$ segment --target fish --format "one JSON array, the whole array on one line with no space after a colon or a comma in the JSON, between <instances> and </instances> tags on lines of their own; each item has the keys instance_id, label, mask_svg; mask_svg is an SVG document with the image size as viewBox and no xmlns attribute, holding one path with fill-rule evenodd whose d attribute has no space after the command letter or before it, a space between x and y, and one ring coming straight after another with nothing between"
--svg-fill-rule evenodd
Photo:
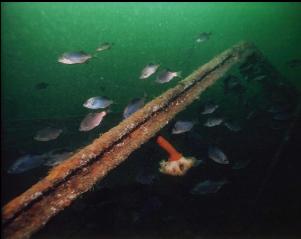
<instances>
[{"instance_id":1,"label":"fish","mask_svg":"<svg viewBox=\"0 0 301 239\"><path fill-rule=\"evenodd\" d=\"M251 161L250 159L246 160L241 160L235 161L231 168L235 170L237 170L247 167Z\"/></svg>"},{"instance_id":2,"label":"fish","mask_svg":"<svg viewBox=\"0 0 301 239\"><path fill-rule=\"evenodd\" d=\"M243 101L243 97L245 92L246 92L246 87L245 87L241 84L240 83L238 84L234 87L232 88L233 92L237 94L239 97L238 101L241 102Z\"/></svg>"},{"instance_id":3,"label":"fish","mask_svg":"<svg viewBox=\"0 0 301 239\"><path fill-rule=\"evenodd\" d=\"M224 118L213 117L209 117L211 118L208 118L206 122L205 121L204 126L208 127L212 127L220 125L224 120L222 119Z\"/></svg>"},{"instance_id":4,"label":"fish","mask_svg":"<svg viewBox=\"0 0 301 239\"><path fill-rule=\"evenodd\" d=\"M255 81L261 81L266 78L268 77L265 75L259 75L261 76L257 76L252 80Z\"/></svg>"},{"instance_id":5,"label":"fish","mask_svg":"<svg viewBox=\"0 0 301 239\"><path fill-rule=\"evenodd\" d=\"M44 162L46 158L45 155L35 155L27 154L17 159L10 167L7 172L10 174L19 174L27 171L38 167L42 165Z\"/></svg>"},{"instance_id":6,"label":"fish","mask_svg":"<svg viewBox=\"0 0 301 239\"><path fill-rule=\"evenodd\" d=\"M35 140L40 141L48 141L53 140L59 137L63 130L58 128L46 127L46 128L39 130L34 137Z\"/></svg>"},{"instance_id":7,"label":"fish","mask_svg":"<svg viewBox=\"0 0 301 239\"><path fill-rule=\"evenodd\" d=\"M276 130L282 130L288 127L287 122L285 121L281 121L275 120L277 121L273 121L270 126L271 129Z\"/></svg>"},{"instance_id":8,"label":"fish","mask_svg":"<svg viewBox=\"0 0 301 239\"><path fill-rule=\"evenodd\" d=\"M217 193L225 184L229 183L228 180L223 180L217 181L207 180L202 182L201 182L196 185L190 192L191 194L196 195L201 195Z\"/></svg>"},{"instance_id":9,"label":"fish","mask_svg":"<svg viewBox=\"0 0 301 239\"><path fill-rule=\"evenodd\" d=\"M292 68L296 68L301 66L301 59L293 59L288 61L287 60L287 65Z\"/></svg>"},{"instance_id":10,"label":"fish","mask_svg":"<svg viewBox=\"0 0 301 239\"><path fill-rule=\"evenodd\" d=\"M241 73L245 74L252 73L252 71L254 71L259 60L258 61L258 57L253 54L253 55L248 56L244 61L239 67Z\"/></svg>"},{"instance_id":11,"label":"fish","mask_svg":"<svg viewBox=\"0 0 301 239\"><path fill-rule=\"evenodd\" d=\"M222 150L215 146L209 146L208 153L208 157L213 160L213 161L218 163L221 164L228 164L230 163L227 157Z\"/></svg>"},{"instance_id":12,"label":"fish","mask_svg":"<svg viewBox=\"0 0 301 239\"><path fill-rule=\"evenodd\" d=\"M274 120L285 121L291 119L292 115L291 113L287 112L280 112L275 114L274 114L272 118Z\"/></svg>"},{"instance_id":13,"label":"fish","mask_svg":"<svg viewBox=\"0 0 301 239\"><path fill-rule=\"evenodd\" d=\"M256 111L254 110L252 110L247 114L246 119L249 120L255 117L256 113Z\"/></svg>"},{"instance_id":14,"label":"fish","mask_svg":"<svg viewBox=\"0 0 301 239\"><path fill-rule=\"evenodd\" d=\"M114 102L106 97L98 96L90 98L84 102L83 106L90 109L95 109L106 108L112 104Z\"/></svg>"},{"instance_id":15,"label":"fish","mask_svg":"<svg viewBox=\"0 0 301 239\"><path fill-rule=\"evenodd\" d=\"M247 72L253 68L254 66L252 63L247 62L243 63L243 64L239 66L241 72Z\"/></svg>"},{"instance_id":16,"label":"fish","mask_svg":"<svg viewBox=\"0 0 301 239\"><path fill-rule=\"evenodd\" d=\"M39 90L46 89L49 85L50 84L43 82L39 82L41 83L37 83L35 86L36 89Z\"/></svg>"},{"instance_id":17,"label":"fish","mask_svg":"<svg viewBox=\"0 0 301 239\"><path fill-rule=\"evenodd\" d=\"M88 113L85 117L81 122L79 129L79 131L89 131L93 129L99 125L102 121L103 119L107 114L106 110L101 112L95 113Z\"/></svg>"},{"instance_id":18,"label":"fish","mask_svg":"<svg viewBox=\"0 0 301 239\"><path fill-rule=\"evenodd\" d=\"M202 34L201 32L196 40L197 43L200 43L208 41L210 37L212 34L211 32L202 32Z\"/></svg>"},{"instance_id":19,"label":"fish","mask_svg":"<svg viewBox=\"0 0 301 239\"><path fill-rule=\"evenodd\" d=\"M290 107L288 104L283 104L284 103L280 104L274 104L270 106L267 110L267 112L272 113L279 113L287 111L291 108Z\"/></svg>"},{"instance_id":20,"label":"fish","mask_svg":"<svg viewBox=\"0 0 301 239\"><path fill-rule=\"evenodd\" d=\"M227 94L230 90L234 89L240 85L240 81L239 80L236 76L231 75L227 76L224 80L224 93Z\"/></svg>"},{"instance_id":21,"label":"fish","mask_svg":"<svg viewBox=\"0 0 301 239\"><path fill-rule=\"evenodd\" d=\"M80 52L67 52L63 54L59 57L58 62L62 63L63 64L81 64L86 62L93 57L92 56L92 55L86 53L82 51L78 51Z\"/></svg>"},{"instance_id":22,"label":"fish","mask_svg":"<svg viewBox=\"0 0 301 239\"><path fill-rule=\"evenodd\" d=\"M150 63L146 65L141 72L139 79L145 79L149 77L155 73L159 67L161 65L157 64Z\"/></svg>"},{"instance_id":23,"label":"fish","mask_svg":"<svg viewBox=\"0 0 301 239\"><path fill-rule=\"evenodd\" d=\"M204 105L204 110L200 113L204 115L205 114L211 114L220 106L211 102L209 102Z\"/></svg>"},{"instance_id":24,"label":"fish","mask_svg":"<svg viewBox=\"0 0 301 239\"><path fill-rule=\"evenodd\" d=\"M123 115L123 117L124 119L129 117L129 116L137 111L144 106L145 102L146 94L144 97L140 98L135 98L130 101L124 110Z\"/></svg>"},{"instance_id":25,"label":"fish","mask_svg":"<svg viewBox=\"0 0 301 239\"><path fill-rule=\"evenodd\" d=\"M190 121L180 121L180 120L176 122L172 130L172 134L180 134L190 131L193 127L195 123L196 122Z\"/></svg>"},{"instance_id":26,"label":"fish","mask_svg":"<svg viewBox=\"0 0 301 239\"><path fill-rule=\"evenodd\" d=\"M136 177L136 181L141 184L146 185L150 185L154 183L154 182L157 178L157 176L148 172L147 172L143 170L139 172Z\"/></svg>"},{"instance_id":27,"label":"fish","mask_svg":"<svg viewBox=\"0 0 301 239\"><path fill-rule=\"evenodd\" d=\"M103 43L95 50L99 52L102 51L106 50L111 49L111 48L113 44L106 42Z\"/></svg>"},{"instance_id":28,"label":"fish","mask_svg":"<svg viewBox=\"0 0 301 239\"><path fill-rule=\"evenodd\" d=\"M175 77L181 77L181 73L180 71L178 72L174 72L167 69L166 69L162 71L157 75L157 77L156 82L161 84L166 83L170 81Z\"/></svg>"},{"instance_id":29,"label":"fish","mask_svg":"<svg viewBox=\"0 0 301 239\"><path fill-rule=\"evenodd\" d=\"M61 163L73 154L73 153L68 151L66 152L57 153L51 152L47 154L48 158L44 163L45 166L55 166Z\"/></svg>"},{"instance_id":30,"label":"fish","mask_svg":"<svg viewBox=\"0 0 301 239\"><path fill-rule=\"evenodd\" d=\"M228 122L224 122L224 124L228 129L232 131L237 132L241 130L241 128L237 123L230 121L226 121Z\"/></svg>"}]
</instances>

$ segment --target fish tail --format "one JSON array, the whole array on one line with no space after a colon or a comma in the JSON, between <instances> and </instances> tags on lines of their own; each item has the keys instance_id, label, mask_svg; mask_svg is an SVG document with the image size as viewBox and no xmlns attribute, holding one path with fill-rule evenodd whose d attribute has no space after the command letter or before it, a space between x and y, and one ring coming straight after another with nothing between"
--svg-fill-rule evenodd
<instances>
[{"instance_id":1,"label":"fish tail","mask_svg":"<svg viewBox=\"0 0 301 239\"><path fill-rule=\"evenodd\" d=\"M92 57L92 58L96 58L100 59L100 58L97 54L99 53L97 52L93 54Z\"/></svg>"},{"instance_id":2,"label":"fish tail","mask_svg":"<svg viewBox=\"0 0 301 239\"><path fill-rule=\"evenodd\" d=\"M112 113L113 112L111 108L109 108L104 112L108 113Z\"/></svg>"},{"instance_id":3,"label":"fish tail","mask_svg":"<svg viewBox=\"0 0 301 239\"><path fill-rule=\"evenodd\" d=\"M177 77L180 77L181 79L182 75L182 71L178 71L180 72L176 72Z\"/></svg>"}]
</instances>

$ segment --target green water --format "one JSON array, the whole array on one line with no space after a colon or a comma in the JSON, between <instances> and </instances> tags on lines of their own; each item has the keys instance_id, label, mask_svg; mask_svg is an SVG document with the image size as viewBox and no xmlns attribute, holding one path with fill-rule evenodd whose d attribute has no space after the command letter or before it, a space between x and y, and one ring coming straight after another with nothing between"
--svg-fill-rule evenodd
<instances>
[{"instance_id":1,"label":"green water","mask_svg":"<svg viewBox=\"0 0 301 239\"><path fill-rule=\"evenodd\" d=\"M193 70L227 48L242 40L252 41L278 69L282 73L300 88L300 68L292 70L285 64L287 60L300 57L301 27L301 5L296 3L132 3L3 3L1 7L2 15L1 46L2 72L1 70L3 117L4 121L24 119L68 117L82 115L87 111L80 105L91 96L105 93L116 102L114 110L121 113L127 101L134 97L142 96L145 90L151 98L175 85L176 81L163 85L156 85L151 78L143 82L138 79L141 70L148 62L156 62L171 69L182 72L185 77ZM67 51L83 50L92 53L102 41L114 42L112 50L99 54L99 59L93 59L90 63L81 65L64 65L57 62L58 56ZM213 31L210 41L195 46L196 36L203 31ZM50 85L46 91L36 91L34 85L40 82L46 82ZM105 86L105 92L100 91L101 86Z\"/></svg>"},{"instance_id":2,"label":"green water","mask_svg":"<svg viewBox=\"0 0 301 239\"><path fill-rule=\"evenodd\" d=\"M98 212L103 218L93 214L101 194L109 200L118 198L119 192L128 193L143 206L143 194L161 199L164 205L163 216L182 218L165 231L181 231L195 222L194 228L216 231L214 217L226 220L225 229L232 218L232 212L248 206L248 201L254 196L281 141L290 121L285 121L283 128L277 131L270 128L272 121L266 109L271 105L270 96L281 96L281 89L268 86L283 84L292 85L299 94L301 90L301 66L292 68L287 65L287 61L301 58L301 3L1 3L1 74L2 152L3 204L20 194L46 175L49 168L42 167L20 174L12 175L7 173L8 167L21 155L29 153L41 154L57 148L67 147L72 151L89 143L97 137L122 121L122 112L130 100L147 94L148 102L175 85L200 66L228 48L243 40L254 43L270 63L282 75L269 80L267 84L258 82L249 82L240 75L245 91L243 97L244 102L234 93L224 94L224 81L220 80L184 111L174 118L196 120L197 124L191 132L181 135L171 135L172 120L160 133L170 139L175 146L186 154L204 159L208 145L217 144L225 151L232 165L237 159L246 158L252 160L252 167L241 174L228 167L206 162L204 168L193 169L191 174L179 179L171 179L157 171L161 159L165 156L152 139L131 155L128 160L105 178L105 186L116 183L117 189L112 186L107 192L96 192L88 193L86 204L91 206L86 215L92 224L99 219L105 225L99 236L106 232L119 231L119 218L126 231L131 221L118 215L125 210L133 216L128 208L121 206ZM111 111L100 126L89 132L79 132L78 127L83 117L90 111L82 106L85 100L96 95L106 96L114 101ZM213 200L193 197L188 191L201 179L228 177L232 183L228 191ZM232 133L224 127L207 128L202 125L208 117L200 114L200 104L212 99L219 105L218 116L236 120L242 127L242 132ZM160 67L182 72L182 78L176 78L165 84L156 84L154 75L144 81L139 79L142 68L150 62L159 63ZM65 52L82 50L94 55L97 47L104 42L113 43L112 49L101 52L86 64L65 65L58 62L58 57ZM60 228L62 217L75 236L77 230L85 223L73 216L71 207L37 238L42 238L49 233L69 233L68 229ZM64 133L56 140L45 142L33 141L34 133L50 124L64 129ZM145 167L159 178L154 185L136 189L135 177ZM201 32L212 32L210 40L197 44L196 39ZM164 232L166 223L157 220L159 225L149 223L150 231L157 227ZM245 119L250 112L245 102L252 104L251 110L256 111L256 116L250 120ZM183 220L191 216L184 206L178 211L169 208L179 208L177 202L188 207L192 215L191 221ZM48 84L47 89L37 89L36 85L43 82ZM112 226L107 218L112 217L116 225ZM231 73L239 76L239 69L235 68ZM212 218L207 221L211 214L210 208L214 208ZM230 200L232 205L222 206ZM179 200L170 204L171 198ZM292 173L286 172L287 178ZM296 103L295 97L291 102Z\"/></svg>"}]
</instances>

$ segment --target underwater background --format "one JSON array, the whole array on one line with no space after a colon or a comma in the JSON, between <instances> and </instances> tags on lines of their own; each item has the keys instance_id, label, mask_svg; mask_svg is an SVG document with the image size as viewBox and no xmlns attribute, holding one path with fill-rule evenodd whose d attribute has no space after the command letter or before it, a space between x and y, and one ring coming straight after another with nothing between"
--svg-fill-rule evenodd
<instances>
[{"instance_id":1,"label":"underwater background","mask_svg":"<svg viewBox=\"0 0 301 239\"><path fill-rule=\"evenodd\" d=\"M244 91L225 94L223 78L210 88L196 101L174 118L159 134L163 135L186 155L194 156L205 162L181 178L161 174L158 170L160 161L167 157L152 139L130 155L128 159L91 190L54 218L32 238L210 238L214 236L224 238L233 235L295 236L300 235L297 216L300 212L300 186L296 164L298 157L297 146L300 139L300 115L296 110L300 102L301 80L301 3L1 3L1 166L2 206L48 174L49 167L42 166L17 174L8 173L10 166L21 156L27 154L42 154L55 149L66 149L74 151L89 144L96 138L123 120L123 111L131 99L146 96L146 102L150 101L178 83L182 79L226 49L243 40L254 43L274 69L280 74L279 78L269 78L269 83L262 87L261 83L247 81L237 68L229 72L241 79ZM115 102L100 126L88 132L78 131L80 122L90 110L82 106L87 99L99 95L108 97ZM236 120L242 128L238 133L221 126L210 128L203 125L208 117L201 114L203 105L210 100L219 105L217 116ZM145 80L138 79L142 70L148 63L158 63L162 67L181 72L182 77L178 77L165 84L156 84L154 75ZM85 64L68 65L59 63L58 59L64 52L84 51L94 56L96 48L103 42L112 42L112 48L99 53ZM240 159L246 159L251 164L238 170L208 160L207 149L212 144L218 145L226 154L232 164ZM230 181L217 193L194 195L191 191L200 181L226 179ZM277 165L273 169L268 186L265 181L272 161L292 121L297 123ZM275 126L267 109L280 102L290 106L291 116ZM63 132L57 139L45 142L33 140L37 131L48 126L63 128ZM173 135L171 131L173 124L180 119L193 120L198 123L186 134ZM196 40L201 32L212 32L210 38L199 44ZM236 102L248 101L249 112L245 105ZM249 113L254 111L255 117L249 120ZM288 63L295 59L297 64L293 66Z\"/></svg>"}]
</instances>

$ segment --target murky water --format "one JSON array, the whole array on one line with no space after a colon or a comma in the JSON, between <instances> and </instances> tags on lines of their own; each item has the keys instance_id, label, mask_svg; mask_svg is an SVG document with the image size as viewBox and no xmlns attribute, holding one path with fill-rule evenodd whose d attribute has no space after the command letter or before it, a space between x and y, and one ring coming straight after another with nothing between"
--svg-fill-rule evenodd
<instances>
[{"instance_id":1,"label":"murky water","mask_svg":"<svg viewBox=\"0 0 301 239\"><path fill-rule=\"evenodd\" d=\"M19 158L28 154L39 155L58 149L74 151L88 144L123 120L123 110L132 99L147 96L144 101L148 102L175 85L197 68L231 46L243 40L252 42L263 54L267 63L252 61L243 66L236 66L165 127L159 134L164 136L184 155L196 157L204 162L189 171L185 176L177 177L161 174L158 170L160 161L168 156L152 139L135 152L119 167L114 170L92 190L79 199L71 206L51 220L34 238L201 238L213 235L224 238L232 234L246 235L263 232L272 233L281 212L289 211L282 232L287 236L297 234L294 218L298 195L290 194L296 189L295 144L300 138L300 134L295 130L290 138L285 138L290 125L300 116L297 112L301 87L301 48L301 4L296 3L38 3L1 3L1 86L2 126L1 130L2 146L1 168L2 182L2 206L48 174L49 166L43 165L18 174L8 173L9 168ZM95 96L105 96L114 101L108 113L99 126L88 132L79 132L79 124L87 113L96 111L83 107L84 101ZM70 65L59 63L58 59L63 53L82 51L93 56L86 63ZM198 183L207 181L229 180L217 192L206 194L190 193ZM215 144L226 154L231 164L221 165L208 158L208 147ZM63 133L53 140L39 141L34 139L37 132L46 127L62 128ZM174 136L171 130L176 120L192 120L195 124L191 131ZM181 77L177 77L163 85L155 82L158 73L164 69L181 73ZM159 71L146 79L139 79L142 69L149 63L160 64ZM205 121L212 116L234 124L239 130L232 130L223 123L213 127L205 127ZM280 160L276 167L271 167L277 153L284 140L289 142L281 156L286 155L287 161ZM209 102L220 105L212 114L202 115L204 105ZM277 193L275 183L279 184L282 197L273 204L264 204ZM104 42L112 43L111 48L100 52L95 51ZM272 182L267 189L265 181L270 173ZM200 33L212 33L206 39L200 38ZM226 85L228 76L235 76L230 85ZM253 214L254 208L259 210L259 216ZM257 204L259 195L264 203Z\"/></svg>"}]
</instances>

